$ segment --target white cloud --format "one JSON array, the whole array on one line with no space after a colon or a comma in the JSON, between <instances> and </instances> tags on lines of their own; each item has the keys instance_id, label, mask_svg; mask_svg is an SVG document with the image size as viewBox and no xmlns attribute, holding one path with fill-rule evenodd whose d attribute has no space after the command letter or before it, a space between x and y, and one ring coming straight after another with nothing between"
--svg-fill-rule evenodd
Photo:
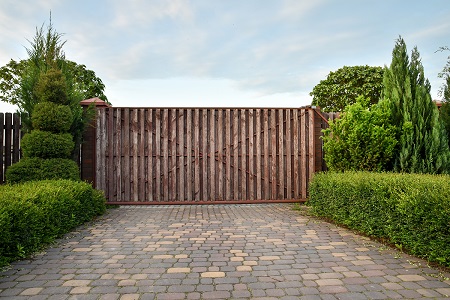
<instances>
[{"instance_id":1,"label":"white cloud","mask_svg":"<svg viewBox=\"0 0 450 300\"><path fill-rule=\"evenodd\" d=\"M312 11L316 8L322 5L325 2L322 0L307 1L297 0L282 0L282 6L280 10L279 14L281 18L293 18L297 19L302 17L306 15Z\"/></svg>"},{"instance_id":2,"label":"white cloud","mask_svg":"<svg viewBox=\"0 0 450 300\"><path fill-rule=\"evenodd\" d=\"M115 27L145 26L164 18L169 18L184 21L190 21L193 17L193 13L189 1L181 0L155 0L151 1L143 0L129 0L125 2L118 0L114 3L115 9L115 14L112 24Z\"/></svg>"}]
</instances>

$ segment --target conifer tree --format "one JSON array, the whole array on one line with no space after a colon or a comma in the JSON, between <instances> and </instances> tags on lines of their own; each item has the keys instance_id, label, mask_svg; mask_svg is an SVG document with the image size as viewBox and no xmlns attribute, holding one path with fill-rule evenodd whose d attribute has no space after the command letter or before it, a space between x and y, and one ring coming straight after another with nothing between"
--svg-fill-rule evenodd
<instances>
[{"instance_id":1,"label":"conifer tree","mask_svg":"<svg viewBox=\"0 0 450 300\"><path fill-rule=\"evenodd\" d=\"M393 56L390 68L385 69L383 81L384 85L383 96L389 103L392 115L391 121L398 129L397 135L398 145L394 162L393 169L400 172L427 173L447 173L450 161L450 152L445 129L439 117L439 112L431 97L430 93L431 85L424 75L424 71L417 48L413 49L410 62L404 40L400 37L397 41L393 51Z\"/></svg>"}]
</instances>

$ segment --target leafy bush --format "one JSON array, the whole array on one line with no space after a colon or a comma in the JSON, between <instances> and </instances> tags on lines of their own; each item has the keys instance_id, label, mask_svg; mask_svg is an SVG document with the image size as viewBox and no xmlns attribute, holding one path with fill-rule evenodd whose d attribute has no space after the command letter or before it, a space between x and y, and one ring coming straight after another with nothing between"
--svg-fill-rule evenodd
<instances>
[{"instance_id":1,"label":"leafy bush","mask_svg":"<svg viewBox=\"0 0 450 300\"><path fill-rule=\"evenodd\" d=\"M394 156L394 150L397 143L395 136L396 132L396 128L388 123L390 110L386 109L384 100L368 108L364 100L361 96L355 104L346 107L344 113L340 118L330 122L328 129L324 130L324 144L325 160L328 168L332 171L360 170L375 171L382 171L387 169Z\"/></svg>"},{"instance_id":2,"label":"leafy bush","mask_svg":"<svg viewBox=\"0 0 450 300\"><path fill-rule=\"evenodd\" d=\"M68 133L54 133L47 131L33 130L32 132L24 135L21 142L22 150L24 157L54 158L70 158L72 151L74 148L74 144L72 135Z\"/></svg>"},{"instance_id":3,"label":"leafy bush","mask_svg":"<svg viewBox=\"0 0 450 300\"><path fill-rule=\"evenodd\" d=\"M105 212L105 198L101 192L93 189L88 183L65 180L54 180L51 181L28 182L24 184L0 186L0 233L0 265L4 265L13 260L24 257L40 249L46 244L77 226Z\"/></svg>"},{"instance_id":4,"label":"leafy bush","mask_svg":"<svg viewBox=\"0 0 450 300\"><path fill-rule=\"evenodd\" d=\"M32 158L24 158L9 167L8 168L5 176L8 183L22 183L28 181L56 179L68 179L76 181L80 180L79 170L77 165L73 160L57 158L50 159Z\"/></svg>"},{"instance_id":5,"label":"leafy bush","mask_svg":"<svg viewBox=\"0 0 450 300\"><path fill-rule=\"evenodd\" d=\"M314 214L327 218L371 236L382 239L412 254L449 267L450 263L450 193L450 177L443 175L429 175L357 172L334 173L330 172L315 175L310 185L310 194L309 203Z\"/></svg>"},{"instance_id":6,"label":"leafy bush","mask_svg":"<svg viewBox=\"0 0 450 300\"><path fill-rule=\"evenodd\" d=\"M32 125L34 129L45 131L49 131L55 133L60 133L67 132L70 130L73 120L73 115L71 110L69 106L64 105L60 105L50 102L42 102L35 105L32 117Z\"/></svg>"}]
</instances>

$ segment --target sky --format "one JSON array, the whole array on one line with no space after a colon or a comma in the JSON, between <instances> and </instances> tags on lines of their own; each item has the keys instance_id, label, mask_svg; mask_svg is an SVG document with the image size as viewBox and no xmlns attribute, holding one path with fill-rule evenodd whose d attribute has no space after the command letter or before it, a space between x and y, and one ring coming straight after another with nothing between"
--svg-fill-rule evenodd
<instances>
[{"instance_id":1,"label":"sky","mask_svg":"<svg viewBox=\"0 0 450 300\"><path fill-rule=\"evenodd\" d=\"M93 70L106 86L105 93L112 105L119 107L299 107L311 104L312 98L308 93L331 72L345 66L367 65L372 66L389 66L396 39L402 35L410 52L416 45L420 53L426 76L431 82L433 99L439 99L438 90L444 81L437 76L445 65L450 52L436 52L441 46L450 46L450 2L445 0L235 0L47 0L0 0L0 66L6 65L10 59L18 60L27 58L26 48L35 35L36 27L48 26L50 11L53 25L57 32L64 34L66 58ZM13 106L0 101L0 112L15 111Z\"/></svg>"}]
</instances>

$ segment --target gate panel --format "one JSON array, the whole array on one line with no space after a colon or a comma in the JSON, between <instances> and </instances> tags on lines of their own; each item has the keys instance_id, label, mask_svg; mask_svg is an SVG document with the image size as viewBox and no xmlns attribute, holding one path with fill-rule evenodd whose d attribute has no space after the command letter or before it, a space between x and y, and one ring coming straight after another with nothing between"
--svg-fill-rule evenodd
<instances>
[{"instance_id":1,"label":"gate panel","mask_svg":"<svg viewBox=\"0 0 450 300\"><path fill-rule=\"evenodd\" d=\"M315 118L316 112L310 108L253 108L114 108L113 107L98 109L96 129L97 138L96 157L96 187L105 191L109 203L163 204L172 203L219 203L242 202L252 203L261 202L297 201L304 200L307 196L308 182L314 172L322 169L321 147L317 145L319 138L322 118Z\"/></svg>"}]
</instances>

